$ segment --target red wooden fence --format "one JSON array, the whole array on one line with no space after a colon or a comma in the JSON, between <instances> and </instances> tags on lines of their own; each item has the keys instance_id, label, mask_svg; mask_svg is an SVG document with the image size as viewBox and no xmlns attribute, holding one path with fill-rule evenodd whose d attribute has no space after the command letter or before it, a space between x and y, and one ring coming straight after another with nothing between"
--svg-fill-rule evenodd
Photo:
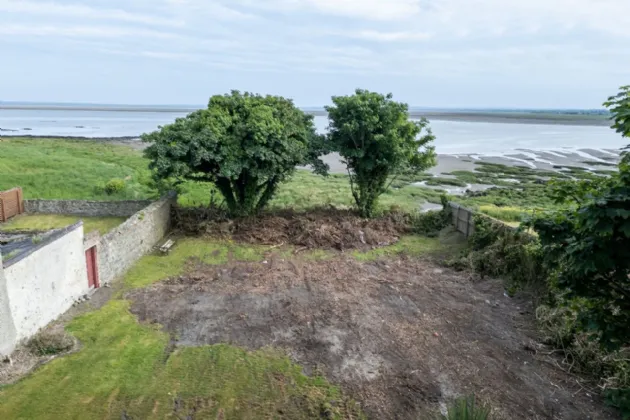
<instances>
[{"instance_id":1,"label":"red wooden fence","mask_svg":"<svg viewBox=\"0 0 630 420\"><path fill-rule=\"evenodd\" d=\"M14 188L7 191L0 192L0 222L5 222L10 218L14 216L19 214L24 213L24 209L22 189L20 188Z\"/></svg>"}]
</instances>

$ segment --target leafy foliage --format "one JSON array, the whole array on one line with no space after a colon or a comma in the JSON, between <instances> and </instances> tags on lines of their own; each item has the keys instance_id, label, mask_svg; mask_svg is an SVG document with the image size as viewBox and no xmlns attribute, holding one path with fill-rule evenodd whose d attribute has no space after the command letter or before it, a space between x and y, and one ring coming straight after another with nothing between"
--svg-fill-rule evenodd
<instances>
[{"instance_id":1,"label":"leafy foliage","mask_svg":"<svg viewBox=\"0 0 630 420\"><path fill-rule=\"evenodd\" d=\"M324 139L316 133L312 116L304 114L290 100L275 96L262 96L234 91L230 94L213 96L209 102L208 108L191 114L142 137L143 141L151 143L144 154L151 160L150 166L157 180L175 179L214 183L223 196L227 207L233 215L250 215L264 208L277 190L278 186L292 175L298 165L312 164L318 171L325 171L325 166L317 157L326 151Z\"/></svg>"},{"instance_id":2,"label":"leafy foliage","mask_svg":"<svg viewBox=\"0 0 630 420\"><path fill-rule=\"evenodd\" d=\"M609 109L613 116L612 118L613 122L613 128L624 137L630 137L630 85L620 87L620 91L617 95L609 97L607 101L603 104Z\"/></svg>"},{"instance_id":3,"label":"leafy foliage","mask_svg":"<svg viewBox=\"0 0 630 420\"><path fill-rule=\"evenodd\" d=\"M536 238L521 229L516 229L482 215L474 215L475 230L469 239L471 250L469 257L473 270L483 276L486 275L504 278L507 282L508 290L515 290L526 286L530 289L534 287L546 286L548 273L542 262L543 257L540 245Z\"/></svg>"},{"instance_id":4,"label":"leafy foliage","mask_svg":"<svg viewBox=\"0 0 630 420\"><path fill-rule=\"evenodd\" d=\"M332 97L334 105L326 107L330 118L329 137L330 147L341 155L348 166L352 194L362 216L372 217L379 196L384 193L399 175L417 174L434 165L436 161L435 149L430 145L434 138L428 126L428 120L409 121L408 105L393 101L391 93L385 96L380 94L358 89L353 96Z\"/></svg>"},{"instance_id":5,"label":"leafy foliage","mask_svg":"<svg viewBox=\"0 0 630 420\"><path fill-rule=\"evenodd\" d=\"M111 195L121 192L125 189L125 181L121 179L115 178L117 179L112 179L107 182L104 187L104 190L106 194Z\"/></svg>"},{"instance_id":6,"label":"leafy foliage","mask_svg":"<svg viewBox=\"0 0 630 420\"><path fill-rule=\"evenodd\" d=\"M567 291L569 297L580 297L587 298L589 303L580 315L580 320L585 328L600 332L600 342L609 348L617 348L629 342L630 336L630 165L621 162L619 174L608 181L606 188L594 189L586 187L575 190L567 190L567 194L577 194L577 209L558 212L533 220L533 226L539 235L547 266L556 273L558 287Z\"/></svg>"}]
</instances>

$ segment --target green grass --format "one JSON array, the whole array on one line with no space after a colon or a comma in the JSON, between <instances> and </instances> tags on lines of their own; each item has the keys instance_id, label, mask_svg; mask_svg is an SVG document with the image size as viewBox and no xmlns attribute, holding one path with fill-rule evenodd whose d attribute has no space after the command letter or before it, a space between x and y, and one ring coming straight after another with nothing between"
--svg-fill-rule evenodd
<instances>
[{"instance_id":1,"label":"green grass","mask_svg":"<svg viewBox=\"0 0 630 420\"><path fill-rule=\"evenodd\" d=\"M494 218L502 221L511 222L518 222L522 221L524 217L528 212L527 210L519 207L499 207L492 205L482 205L477 209L482 213L490 216Z\"/></svg>"},{"instance_id":2,"label":"green grass","mask_svg":"<svg viewBox=\"0 0 630 420\"><path fill-rule=\"evenodd\" d=\"M177 418L174 414L175 400L182 407L177 414L184 419L196 406L196 418L217 418L221 411L225 419L236 418L248 419L277 418L279 410L288 419L316 418L323 411L331 408L330 401L344 402L338 388L330 384L322 377L306 377L299 366L294 364L285 356L270 349L252 352L227 345L220 345L177 349L166 361L169 336L154 325L141 325L128 310L129 302L115 299L99 310L77 318L66 328L81 341L83 347L79 352L53 361L18 383L0 390L0 418L13 419L118 419L122 418L145 419ZM358 408L350 403L355 418L362 418ZM340 414L343 404L339 404L332 412L334 418Z\"/></svg>"},{"instance_id":3,"label":"green grass","mask_svg":"<svg viewBox=\"0 0 630 420\"><path fill-rule=\"evenodd\" d=\"M101 142L78 140L18 139L0 138L0 190L5 190L20 185L24 192L24 198L59 199L79 199L112 200L148 198L155 196L155 191L150 187L151 181L146 162L140 153L128 147L111 145ZM125 190L113 195L108 195L103 191L104 183L115 178L125 179Z\"/></svg>"},{"instance_id":4,"label":"green grass","mask_svg":"<svg viewBox=\"0 0 630 420\"><path fill-rule=\"evenodd\" d=\"M387 257L401 255L405 255L413 257L426 256L437 256L449 254L455 254L466 246L465 240L462 240L461 235L450 232L443 232L439 238L431 238L413 235L403 237L396 243L389 246L377 248L369 251L353 251L352 256L359 261L371 261Z\"/></svg>"},{"instance_id":5,"label":"green grass","mask_svg":"<svg viewBox=\"0 0 630 420\"><path fill-rule=\"evenodd\" d=\"M62 228L73 224L83 219L84 231L86 234L94 231L98 231L102 234L109 232L125 221L125 218L115 217L93 217L71 216L52 214L23 214L15 217L3 224L0 224L0 231L44 231L52 229Z\"/></svg>"},{"instance_id":6,"label":"green grass","mask_svg":"<svg viewBox=\"0 0 630 420\"><path fill-rule=\"evenodd\" d=\"M52 361L17 383L0 389L0 418L15 419L120 419L125 411L127 418L140 419L177 418L173 411L176 403L183 408L176 414L185 419L192 407L196 407L196 418L240 418L244 419L275 418L296 419L319 418L324 413L331 418L364 418L358 407L342 395L338 388L319 376L308 377L302 373L302 368L277 351L269 349L251 352L229 345L180 348L168 356L169 336L156 325L140 324L129 311L129 301L114 299L100 309L72 320L66 328L81 341L82 347L78 352ZM209 264L224 264L229 258L251 260L263 256L269 247L241 245L231 242L184 238L178 240L171 253L164 256L151 255L143 257L123 279L124 290L144 286L184 272L188 264L200 261Z\"/></svg>"},{"instance_id":7,"label":"green grass","mask_svg":"<svg viewBox=\"0 0 630 420\"><path fill-rule=\"evenodd\" d=\"M139 152L128 147L84 140L0 138L0 191L21 185L25 198L113 200L154 198L159 195L151 178L147 160ZM321 206L350 207L354 205L347 174L332 174L326 178L303 170L296 172L290 181L281 185L277 194L270 204L271 208L293 208L299 210ZM409 186L410 183L428 179L431 175L421 174L414 177L401 177L397 182L398 188L393 188L381 196L380 209L386 209L395 206L405 210L415 210L426 201L439 202L440 192L421 187ZM188 182L181 186L179 203L186 206L206 205L211 201L212 184ZM112 179L121 179L125 181L125 189L112 195L105 194L105 184ZM221 201L220 195L215 190L217 203Z\"/></svg>"}]
</instances>

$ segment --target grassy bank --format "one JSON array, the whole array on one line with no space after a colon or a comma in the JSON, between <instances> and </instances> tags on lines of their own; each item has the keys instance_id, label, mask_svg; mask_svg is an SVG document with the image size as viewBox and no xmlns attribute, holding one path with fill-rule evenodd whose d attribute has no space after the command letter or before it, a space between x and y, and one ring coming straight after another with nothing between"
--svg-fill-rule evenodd
<instances>
[{"instance_id":1,"label":"grassy bank","mask_svg":"<svg viewBox=\"0 0 630 420\"><path fill-rule=\"evenodd\" d=\"M156 198L159 194L148 169L148 162L141 153L128 147L87 140L0 138L0 191L21 185L25 198L113 200ZM326 178L301 170L287 183L282 185L270 206L274 208L292 207L299 210L323 205L342 207L354 205L346 175L332 175ZM380 201L382 209L396 206L406 210L413 210L426 201L439 202L440 193L433 190L410 186L411 179L397 184L399 188L391 190L382 196ZM202 205L210 203L212 184L187 182L181 186L180 205ZM105 193L105 184L112 179L122 179L126 187L120 191L110 194Z\"/></svg>"}]
</instances>

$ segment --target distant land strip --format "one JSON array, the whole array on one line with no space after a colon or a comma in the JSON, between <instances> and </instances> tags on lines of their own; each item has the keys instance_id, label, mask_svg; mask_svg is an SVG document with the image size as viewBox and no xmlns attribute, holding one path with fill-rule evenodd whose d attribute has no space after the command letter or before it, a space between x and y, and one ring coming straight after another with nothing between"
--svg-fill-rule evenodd
<instances>
[{"instance_id":1,"label":"distant land strip","mask_svg":"<svg viewBox=\"0 0 630 420\"><path fill-rule=\"evenodd\" d=\"M575 111L550 111L542 110L538 111L484 110L475 111L421 110L410 109L410 118L426 118L430 120L437 120L467 122L505 123L528 124L600 126L610 126L611 122L608 115L600 113L594 113ZM189 113L200 109L195 107L141 106L70 105L42 104L22 104L0 103L0 110L39 110L62 111L93 111L116 112L184 113ZM326 110L304 109L306 113L316 116L327 116Z\"/></svg>"}]
</instances>

